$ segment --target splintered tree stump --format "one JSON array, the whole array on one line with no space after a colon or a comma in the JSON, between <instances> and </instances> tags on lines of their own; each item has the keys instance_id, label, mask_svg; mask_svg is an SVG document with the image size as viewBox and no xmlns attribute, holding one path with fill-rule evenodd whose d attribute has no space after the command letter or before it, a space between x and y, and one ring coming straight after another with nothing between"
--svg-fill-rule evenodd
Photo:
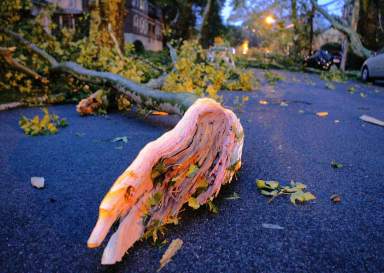
<instances>
[{"instance_id":1,"label":"splintered tree stump","mask_svg":"<svg viewBox=\"0 0 384 273\"><path fill-rule=\"evenodd\" d=\"M222 184L230 183L235 173L241 166L241 157L244 137L243 130L239 120L233 112L224 108L218 103L210 99L198 99L186 112L175 128L164 134L156 140L147 144L140 152L137 157L121 176L115 182L100 204L98 220L88 240L88 247L92 248L97 247L101 244L115 221L121 219L117 231L111 236L102 256L102 264L112 264L121 261L126 251L150 229L163 225L174 222L184 204L192 200L195 205L202 205L210 201L218 195Z\"/></svg>"},{"instance_id":2,"label":"splintered tree stump","mask_svg":"<svg viewBox=\"0 0 384 273\"><path fill-rule=\"evenodd\" d=\"M241 166L241 157L244 137L243 128L235 114L210 98L201 99L190 93L168 93L135 83L119 75L108 72L103 72L87 69L73 62L59 62L52 56L18 34L0 28L7 34L47 61L51 66L51 71L70 74L81 80L107 84L113 87L118 94L123 95L140 107L180 115L184 115L175 128L145 146L129 167L115 182L100 204L98 220L88 240L88 247L92 248L100 246L115 221L120 220L118 229L110 238L102 257L102 264L113 264L122 260L125 253L139 239L150 232L170 223L177 223L178 215L185 202L195 208L207 203L217 196L222 185L230 182ZM107 100L103 92L96 92L78 104L77 109L81 114L91 114L100 109Z\"/></svg>"}]
</instances>

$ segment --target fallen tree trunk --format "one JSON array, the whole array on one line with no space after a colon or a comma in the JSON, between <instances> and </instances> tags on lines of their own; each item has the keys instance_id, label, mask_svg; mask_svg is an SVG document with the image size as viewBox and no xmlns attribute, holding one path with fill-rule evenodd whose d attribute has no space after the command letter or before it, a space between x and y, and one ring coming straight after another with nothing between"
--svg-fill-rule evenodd
<instances>
[{"instance_id":1,"label":"fallen tree trunk","mask_svg":"<svg viewBox=\"0 0 384 273\"><path fill-rule=\"evenodd\" d=\"M12 36L42 57L47 57L52 71L68 73L80 79L92 81L109 83L121 93L129 97L132 101L141 106L156 110L184 115L175 128L145 146L132 163L113 185L100 204L98 220L87 242L89 248L99 247L115 221L120 218L120 223L117 230L111 237L103 253L102 264L113 264L120 261L128 249L138 240L145 235L151 234L155 237L156 230L163 225L177 222L179 212L186 203L195 208L212 201L218 194L222 185L230 182L241 166L241 159L244 136L243 129L239 120L234 113L213 100L207 98L201 99L190 93L170 93L152 89L135 83L113 73L88 70L77 64L72 62L59 63L51 56L26 40L21 35L8 33Z\"/></svg>"}]
</instances>

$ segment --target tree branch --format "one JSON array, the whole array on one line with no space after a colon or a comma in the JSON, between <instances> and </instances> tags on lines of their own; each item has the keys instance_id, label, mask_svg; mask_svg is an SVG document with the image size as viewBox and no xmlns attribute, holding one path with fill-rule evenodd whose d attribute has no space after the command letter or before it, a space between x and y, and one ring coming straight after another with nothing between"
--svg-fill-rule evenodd
<instances>
[{"instance_id":1,"label":"tree branch","mask_svg":"<svg viewBox=\"0 0 384 273\"><path fill-rule=\"evenodd\" d=\"M28 48L42 57L50 63L52 71L68 73L82 80L97 82L103 82L111 84L117 91L129 97L130 100L140 106L155 110L181 115L199 98L191 93L174 92L174 93L157 90L136 83L116 74L108 72L101 72L87 69L73 62L67 62L59 63L56 59L46 52L24 38L20 35L11 31L6 31L6 33L15 38L20 42L28 47Z\"/></svg>"},{"instance_id":2,"label":"tree branch","mask_svg":"<svg viewBox=\"0 0 384 273\"><path fill-rule=\"evenodd\" d=\"M5 61L12 67L24 73L33 77L34 79L38 80L44 84L47 84L49 81L44 77L43 77L28 67L20 63L16 60L12 56L16 49L16 47L7 48L1 47L0 48L0 55L2 55Z\"/></svg>"},{"instance_id":3,"label":"tree branch","mask_svg":"<svg viewBox=\"0 0 384 273\"><path fill-rule=\"evenodd\" d=\"M316 9L319 13L320 13L331 23L334 28L345 34L348 38L352 49L355 54L363 58L367 58L371 56L371 51L364 47L361 41L359 34L351 28L347 26L346 26L340 22L334 17L327 12L326 10L319 6L316 0L310 0L312 4Z\"/></svg>"},{"instance_id":4,"label":"tree branch","mask_svg":"<svg viewBox=\"0 0 384 273\"><path fill-rule=\"evenodd\" d=\"M52 56L43 50L38 47L34 44L27 40L22 36L21 35L10 30L0 28L0 32L1 31L16 39L19 42L23 44L32 51L37 54L41 56L41 57L49 62L51 66L54 66L58 64L58 61Z\"/></svg>"}]
</instances>

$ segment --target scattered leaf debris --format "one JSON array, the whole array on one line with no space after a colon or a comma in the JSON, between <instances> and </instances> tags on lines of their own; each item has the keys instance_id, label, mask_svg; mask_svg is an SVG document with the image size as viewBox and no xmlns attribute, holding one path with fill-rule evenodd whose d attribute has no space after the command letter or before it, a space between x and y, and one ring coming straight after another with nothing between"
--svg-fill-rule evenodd
<instances>
[{"instance_id":1,"label":"scattered leaf debris","mask_svg":"<svg viewBox=\"0 0 384 273\"><path fill-rule=\"evenodd\" d=\"M44 177L31 177L31 183L33 187L40 189L44 188L45 184L45 180Z\"/></svg>"},{"instance_id":2,"label":"scattered leaf debris","mask_svg":"<svg viewBox=\"0 0 384 273\"><path fill-rule=\"evenodd\" d=\"M259 100L259 104L266 105L268 104L268 101L264 100Z\"/></svg>"},{"instance_id":3,"label":"scattered leaf debris","mask_svg":"<svg viewBox=\"0 0 384 273\"><path fill-rule=\"evenodd\" d=\"M41 119L37 114L31 120L24 116L23 115L19 121L19 125L23 130L26 135L36 136L37 135L52 135L58 133L58 128L62 128L68 126L66 119L60 119L57 115L49 113L48 108L42 108L44 115Z\"/></svg>"},{"instance_id":4,"label":"scattered leaf debris","mask_svg":"<svg viewBox=\"0 0 384 273\"><path fill-rule=\"evenodd\" d=\"M268 229L282 230L285 228L281 226L280 225L267 223L266 223L262 223L262 227Z\"/></svg>"},{"instance_id":5,"label":"scattered leaf debris","mask_svg":"<svg viewBox=\"0 0 384 273\"><path fill-rule=\"evenodd\" d=\"M341 202L341 197L339 195L335 194L333 194L330 198L331 201L336 204Z\"/></svg>"},{"instance_id":6,"label":"scattered leaf debris","mask_svg":"<svg viewBox=\"0 0 384 273\"><path fill-rule=\"evenodd\" d=\"M158 270L156 271L158 272L167 264L171 261L172 258L182 246L183 245L183 241L180 239L175 239L174 238L163 255L160 261L160 266Z\"/></svg>"},{"instance_id":7,"label":"scattered leaf debris","mask_svg":"<svg viewBox=\"0 0 384 273\"><path fill-rule=\"evenodd\" d=\"M295 205L299 202L299 203L303 203L317 199L313 194L309 192L305 192L306 185L302 183L291 181L289 185L282 185L277 181L267 181L259 179L256 181L256 185L262 195L269 197L271 197L268 202L272 202L275 198L281 195L290 195L290 199L291 203Z\"/></svg>"}]
</instances>

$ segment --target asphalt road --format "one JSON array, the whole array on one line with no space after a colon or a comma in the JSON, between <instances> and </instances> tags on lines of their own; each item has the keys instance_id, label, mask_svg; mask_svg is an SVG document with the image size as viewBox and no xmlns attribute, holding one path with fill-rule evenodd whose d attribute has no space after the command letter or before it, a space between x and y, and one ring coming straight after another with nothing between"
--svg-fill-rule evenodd
<instances>
[{"instance_id":1,"label":"asphalt road","mask_svg":"<svg viewBox=\"0 0 384 273\"><path fill-rule=\"evenodd\" d=\"M168 227L167 239L181 238L184 242L183 248L161 272L384 272L384 128L362 122L358 117L364 113L384 120L384 87L350 82L337 85L335 90L329 90L317 75L284 72L287 79L273 87L263 82L258 92L223 92L225 104L231 106L235 97L249 96L249 102L234 108L243 108L239 115L245 130L244 164L235 182L224 188L215 202L221 211L216 215L209 213L206 208L184 211L180 225ZM147 242L137 242L122 262L114 266L100 266L102 249L87 249L86 242L96 220L100 201L112 183L129 164L144 145L172 127L177 119L170 117L158 117L145 120L132 114L111 113L105 117L78 117L73 104L50 107L50 111L68 119L70 125L53 136L33 137L25 136L17 124L21 114L31 117L41 111L37 108L17 109L0 113L0 272L155 272L165 248L158 248ZM269 204L257 191L255 184L257 178L284 181L295 180L305 183L317 199L312 203L294 207L284 196ZM30 176L44 176L47 188L40 190L31 187ZM112 143L110 139L127 135L128 143ZM263 228L262 223L276 224L285 228L281 230ZM334 205L330 200L331 194L340 194L342 202ZM333 159L345 165L340 169L333 169L330 164ZM226 200L234 191L240 195L240 200ZM329 111L328 117L317 117L314 112ZM346 89L355 85L356 93L350 94ZM258 104L260 99L269 101L267 105ZM284 100L289 106L279 105Z\"/></svg>"}]
</instances>

